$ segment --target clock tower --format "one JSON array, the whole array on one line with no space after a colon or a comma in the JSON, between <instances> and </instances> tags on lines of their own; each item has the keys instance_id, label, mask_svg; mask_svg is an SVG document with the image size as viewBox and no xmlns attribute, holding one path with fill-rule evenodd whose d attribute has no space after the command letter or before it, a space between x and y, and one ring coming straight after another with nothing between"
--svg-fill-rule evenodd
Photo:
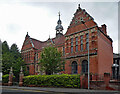
<instances>
[{"instance_id":1,"label":"clock tower","mask_svg":"<svg viewBox=\"0 0 120 94\"><path fill-rule=\"evenodd\" d=\"M62 24L61 26L62 22L60 19L60 11L59 14L59 19L57 23L58 25L56 27L56 37L61 37L59 36L63 35L63 28Z\"/></svg>"}]
</instances>

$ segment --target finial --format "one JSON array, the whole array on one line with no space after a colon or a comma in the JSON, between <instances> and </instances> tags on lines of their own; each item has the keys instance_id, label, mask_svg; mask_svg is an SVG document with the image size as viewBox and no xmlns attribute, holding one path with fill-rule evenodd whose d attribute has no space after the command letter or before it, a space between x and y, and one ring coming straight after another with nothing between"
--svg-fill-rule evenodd
<instances>
[{"instance_id":1,"label":"finial","mask_svg":"<svg viewBox=\"0 0 120 94\"><path fill-rule=\"evenodd\" d=\"M12 66L10 69L10 73L14 72L13 71Z\"/></svg>"},{"instance_id":2,"label":"finial","mask_svg":"<svg viewBox=\"0 0 120 94\"><path fill-rule=\"evenodd\" d=\"M13 71L12 66L10 70L12 72Z\"/></svg>"},{"instance_id":3,"label":"finial","mask_svg":"<svg viewBox=\"0 0 120 94\"><path fill-rule=\"evenodd\" d=\"M59 16L59 20L60 18L60 11L58 12Z\"/></svg>"},{"instance_id":4,"label":"finial","mask_svg":"<svg viewBox=\"0 0 120 94\"><path fill-rule=\"evenodd\" d=\"M49 35L49 40L50 38L50 33Z\"/></svg>"},{"instance_id":5,"label":"finial","mask_svg":"<svg viewBox=\"0 0 120 94\"><path fill-rule=\"evenodd\" d=\"M27 33L26 37L29 37L28 32Z\"/></svg>"},{"instance_id":6,"label":"finial","mask_svg":"<svg viewBox=\"0 0 120 94\"><path fill-rule=\"evenodd\" d=\"M78 8L80 9L80 4L78 4Z\"/></svg>"}]
</instances>

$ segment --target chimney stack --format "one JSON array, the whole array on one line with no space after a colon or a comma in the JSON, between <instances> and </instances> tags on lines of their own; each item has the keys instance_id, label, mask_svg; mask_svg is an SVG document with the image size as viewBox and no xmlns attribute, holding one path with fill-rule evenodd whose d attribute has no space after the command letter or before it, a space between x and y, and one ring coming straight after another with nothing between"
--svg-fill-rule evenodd
<instances>
[{"instance_id":1,"label":"chimney stack","mask_svg":"<svg viewBox=\"0 0 120 94\"><path fill-rule=\"evenodd\" d=\"M102 26L102 31L105 32L103 33L107 35L107 30L105 29L107 29L105 24L102 24L104 25L100 25Z\"/></svg>"}]
</instances>

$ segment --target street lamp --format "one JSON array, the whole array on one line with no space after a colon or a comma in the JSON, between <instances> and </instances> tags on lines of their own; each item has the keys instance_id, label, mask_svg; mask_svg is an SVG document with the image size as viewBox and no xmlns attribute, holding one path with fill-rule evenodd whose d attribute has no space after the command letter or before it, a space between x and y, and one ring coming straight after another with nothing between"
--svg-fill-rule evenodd
<instances>
[{"instance_id":1,"label":"street lamp","mask_svg":"<svg viewBox=\"0 0 120 94\"><path fill-rule=\"evenodd\" d=\"M90 78L89 66L90 63L89 58L89 31L87 26L86 25L84 20L83 19L82 17L81 20L82 24L84 24L88 31L88 90L90 86L89 76Z\"/></svg>"},{"instance_id":2,"label":"street lamp","mask_svg":"<svg viewBox=\"0 0 120 94\"><path fill-rule=\"evenodd\" d=\"M117 79L117 67L120 65L116 64L113 64L112 67L115 67L115 79Z\"/></svg>"}]
</instances>

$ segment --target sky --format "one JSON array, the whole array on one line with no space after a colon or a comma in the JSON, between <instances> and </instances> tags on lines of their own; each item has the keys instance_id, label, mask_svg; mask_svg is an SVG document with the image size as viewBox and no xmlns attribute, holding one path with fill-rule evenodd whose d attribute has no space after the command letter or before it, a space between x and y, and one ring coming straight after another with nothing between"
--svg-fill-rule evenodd
<instances>
[{"instance_id":1,"label":"sky","mask_svg":"<svg viewBox=\"0 0 120 94\"><path fill-rule=\"evenodd\" d=\"M37 39L41 41L44 41L48 39L50 34L50 38L56 37L55 36L56 32L55 29L56 25L57 27L58 15L59 10L61 14L61 17L62 25L64 29L63 33L65 34L75 12L78 7L78 4L80 4L81 8L86 10L94 19L96 23L100 26L103 24L106 24L107 26L107 33L113 40L113 51L114 53L118 53L118 4L117 0L116 0L113 2L79 2L75 0L71 0L71 2L68 2L65 0L66 2L57 2L54 0L53 1L55 2L40 2L39 0L35 1L37 0L25 0L27 2L17 2L14 0L9 0L11 1L5 0L1 0L0 3L0 38L2 42L6 40L7 41L9 46L10 46L14 43L16 43L18 45L19 49L21 49L27 33L27 31L30 36L31 37ZM113 0L108 0L111 1Z\"/></svg>"}]
</instances>

